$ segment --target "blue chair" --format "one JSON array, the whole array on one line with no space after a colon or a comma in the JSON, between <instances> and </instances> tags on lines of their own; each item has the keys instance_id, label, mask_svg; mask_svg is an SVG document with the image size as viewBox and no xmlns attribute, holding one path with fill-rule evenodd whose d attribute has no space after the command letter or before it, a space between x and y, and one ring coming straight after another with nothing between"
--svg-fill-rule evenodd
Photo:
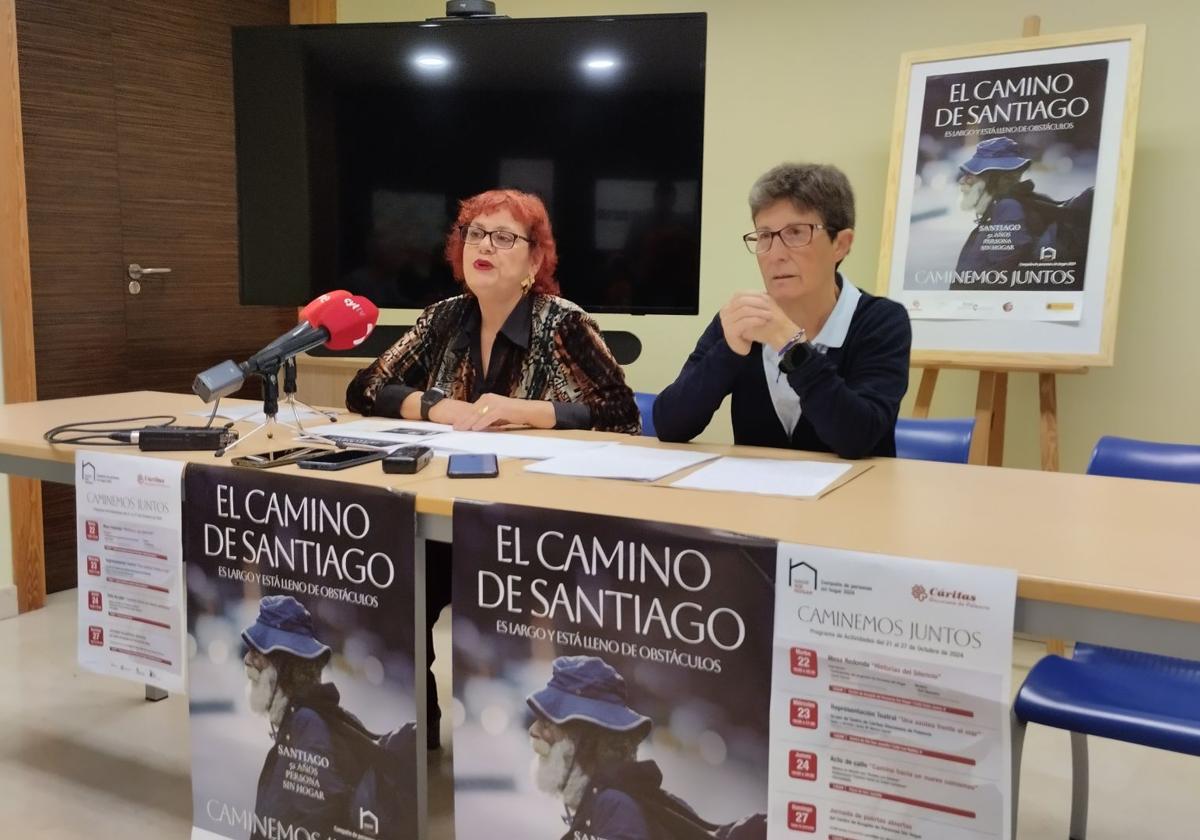
<instances>
[{"instance_id":1,"label":"blue chair","mask_svg":"<svg viewBox=\"0 0 1200 840\"><path fill-rule=\"evenodd\" d=\"M634 395L641 417L642 429L642 436L656 437L656 432L654 427L653 414L653 407L658 395L656 394L641 392L635 392Z\"/></svg>"},{"instance_id":2,"label":"blue chair","mask_svg":"<svg viewBox=\"0 0 1200 840\"><path fill-rule=\"evenodd\" d=\"M1163 443L1110 436L1104 436L1098 441L1093 451L1087 471L1088 475L1097 475L1190 483L1200 483L1200 446L1192 445Z\"/></svg>"},{"instance_id":3,"label":"blue chair","mask_svg":"<svg viewBox=\"0 0 1200 840\"><path fill-rule=\"evenodd\" d=\"M897 421L895 432L897 457L903 458L966 464L968 460L975 423L974 418L936 419L901 419Z\"/></svg>"},{"instance_id":4,"label":"blue chair","mask_svg":"<svg viewBox=\"0 0 1200 840\"><path fill-rule=\"evenodd\" d=\"M1072 751L1072 798L1070 832L1071 840L1086 840L1088 801L1088 757L1086 735L1093 735L1200 757L1200 662L1100 646L1077 642L1072 659L1048 655L1033 667L1017 694L1012 713L1012 818L1014 837L1016 831L1021 751L1027 722L1070 731ZM1200 484L1200 446L1166 444L1104 436L1096 445L1087 473L1091 474Z\"/></svg>"}]
</instances>

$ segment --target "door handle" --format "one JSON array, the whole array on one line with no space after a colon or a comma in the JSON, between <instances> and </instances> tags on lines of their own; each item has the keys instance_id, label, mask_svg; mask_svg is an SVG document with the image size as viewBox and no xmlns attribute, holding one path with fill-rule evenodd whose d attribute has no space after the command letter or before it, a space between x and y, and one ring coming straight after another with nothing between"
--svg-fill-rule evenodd
<instances>
[{"instance_id":1,"label":"door handle","mask_svg":"<svg viewBox=\"0 0 1200 840\"><path fill-rule=\"evenodd\" d=\"M163 275L170 274L172 270L169 268L144 268L135 263L128 266L128 275L131 280L141 280L144 276L155 275Z\"/></svg>"}]
</instances>

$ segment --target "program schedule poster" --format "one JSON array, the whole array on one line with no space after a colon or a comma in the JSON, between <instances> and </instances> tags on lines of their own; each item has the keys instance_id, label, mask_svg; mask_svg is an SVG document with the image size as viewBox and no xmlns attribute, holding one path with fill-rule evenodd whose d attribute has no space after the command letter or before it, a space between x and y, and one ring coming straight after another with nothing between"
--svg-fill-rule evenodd
<instances>
[{"instance_id":1,"label":"program schedule poster","mask_svg":"<svg viewBox=\"0 0 1200 840\"><path fill-rule=\"evenodd\" d=\"M772 681L769 840L810 835L830 840L978 840L1009 837L1010 799L1009 707L1016 572L780 543L778 550L776 624Z\"/></svg>"},{"instance_id":2,"label":"program schedule poster","mask_svg":"<svg viewBox=\"0 0 1200 840\"><path fill-rule=\"evenodd\" d=\"M76 455L76 486L78 574L78 661L81 666L96 673L121 677L173 692L185 691L184 650L185 597L182 584L181 497L183 462L154 458L79 450Z\"/></svg>"}]
</instances>

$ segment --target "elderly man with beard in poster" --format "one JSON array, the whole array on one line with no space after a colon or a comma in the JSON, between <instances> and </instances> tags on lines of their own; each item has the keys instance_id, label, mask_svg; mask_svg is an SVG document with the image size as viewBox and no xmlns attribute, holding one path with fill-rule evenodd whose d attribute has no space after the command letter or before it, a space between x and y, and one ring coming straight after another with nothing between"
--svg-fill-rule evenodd
<instances>
[{"instance_id":1,"label":"elderly man with beard in poster","mask_svg":"<svg viewBox=\"0 0 1200 840\"><path fill-rule=\"evenodd\" d=\"M1012 138L998 137L981 142L970 159L959 167L960 208L975 215L976 225L962 247L956 267L957 272L1000 270L1016 270L1021 264L1036 261L1036 239L1048 222L1031 214L1029 206L1035 195L1033 182L1023 178L1033 161L1021 155L1018 145Z\"/></svg>"},{"instance_id":2,"label":"elderly man with beard in poster","mask_svg":"<svg viewBox=\"0 0 1200 840\"><path fill-rule=\"evenodd\" d=\"M259 776L255 812L258 822L250 840L265 840L288 833L290 827L307 829L314 837L334 837L334 825L345 822L355 774L346 756L338 754L329 722L340 712L337 686L321 681L322 672L331 657L331 649L316 638L309 610L291 596L267 596L261 599L258 619L241 633L249 649L244 659L251 710L269 720L273 743ZM316 768L310 784L287 783L288 767L293 764ZM263 834L259 829L266 826L271 833L277 823L282 834Z\"/></svg>"},{"instance_id":3,"label":"elderly man with beard in poster","mask_svg":"<svg viewBox=\"0 0 1200 840\"><path fill-rule=\"evenodd\" d=\"M685 840L696 836L722 840L766 840L765 815L756 814L729 825L707 824L685 801L662 790L662 773L655 761L637 759L638 747L652 729L653 722L627 705L625 680L612 666L597 657L573 656L555 658L549 685L526 698L535 718L529 732L534 758L531 774L538 789L563 801L567 830L560 840Z\"/></svg>"}]
</instances>

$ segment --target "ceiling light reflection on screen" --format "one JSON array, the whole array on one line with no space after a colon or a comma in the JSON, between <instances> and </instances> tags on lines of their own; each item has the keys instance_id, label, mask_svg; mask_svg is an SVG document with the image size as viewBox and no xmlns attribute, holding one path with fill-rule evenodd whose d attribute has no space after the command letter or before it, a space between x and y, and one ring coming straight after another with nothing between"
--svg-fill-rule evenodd
<instances>
[{"instance_id":1,"label":"ceiling light reflection on screen","mask_svg":"<svg viewBox=\"0 0 1200 840\"><path fill-rule=\"evenodd\" d=\"M448 69L450 65L449 59L442 55L434 53L422 53L414 56L413 63L419 71L432 73L444 71Z\"/></svg>"},{"instance_id":2,"label":"ceiling light reflection on screen","mask_svg":"<svg viewBox=\"0 0 1200 840\"><path fill-rule=\"evenodd\" d=\"M601 55L587 57L582 64L586 72L595 75L601 75L608 74L616 70L619 64L617 60L611 56Z\"/></svg>"}]
</instances>

